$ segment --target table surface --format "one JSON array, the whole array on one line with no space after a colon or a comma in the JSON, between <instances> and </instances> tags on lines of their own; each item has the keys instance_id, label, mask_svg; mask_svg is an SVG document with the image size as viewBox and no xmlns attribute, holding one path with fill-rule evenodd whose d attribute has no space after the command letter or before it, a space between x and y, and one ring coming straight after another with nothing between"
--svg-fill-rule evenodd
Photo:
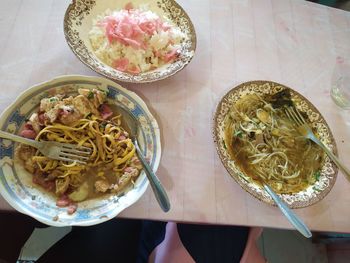
<instances>
[{"instance_id":1,"label":"table surface","mask_svg":"<svg viewBox=\"0 0 350 263\"><path fill-rule=\"evenodd\" d=\"M121 213L122 217L223 224L289 228L290 225L277 208L261 203L244 191L231 179L218 158L212 138L212 117L219 100L229 89L245 81L264 79L282 83L293 88L305 96L320 110L334 133L341 160L350 167L350 123L348 114L340 110L332 101L329 94L332 72L337 58L350 59L350 13L303 1L289 0L183 0L178 1L188 13L196 28L198 43L194 59L184 70L169 79L149 84L121 84L127 88L134 91L144 99L157 119L161 129L163 154L158 173L167 190L173 207L167 214L161 211L150 189L136 204ZM19 93L34 84L48 80L56 76L68 74L97 75L81 63L70 50L63 35L63 16L69 1L41 0L33 1L1 0L0 16L0 112L9 105ZM337 181L331 192L320 202L310 207L294 210L314 230L350 232L350 184L340 172ZM0 210L13 210L0 196Z\"/></svg>"}]
</instances>

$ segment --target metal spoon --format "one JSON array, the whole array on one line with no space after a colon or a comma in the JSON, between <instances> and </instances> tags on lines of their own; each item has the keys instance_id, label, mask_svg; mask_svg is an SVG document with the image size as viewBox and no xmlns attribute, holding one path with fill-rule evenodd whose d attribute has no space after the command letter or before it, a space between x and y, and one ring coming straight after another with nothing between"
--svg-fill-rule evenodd
<instances>
[{"instance_id":1,"label":"metal spoon","mask_svg":"<svg viewBox=\"0 0 350 263\"><path fill-rule=\"evenodd\" d=\"M312 236L312 234L308 228L302 220L285 204L271 188L271 187L264 183L263 186L266 191L272 198L275 202L279 208L289 221L301 234L307 238L313 237Z\"/></svg>"},{"instance_id":2,"label":"metal spoon","mask_svg":"<svg viewBox=\"0 0 350 263\"><path fill-rule=\"evenodd\" d=\"M148 163L145 159L139 147L137 137L139 129L139 122L137 118L123 105L117 104L117 111L121 114L126 125L128 129L129 134L132 141L135 146L137 154L144 168L147 177L150 183L151 187L160 206L164 212L168 212L170 209L170 203L166 191Z\"/></svg>"}]
</instances>

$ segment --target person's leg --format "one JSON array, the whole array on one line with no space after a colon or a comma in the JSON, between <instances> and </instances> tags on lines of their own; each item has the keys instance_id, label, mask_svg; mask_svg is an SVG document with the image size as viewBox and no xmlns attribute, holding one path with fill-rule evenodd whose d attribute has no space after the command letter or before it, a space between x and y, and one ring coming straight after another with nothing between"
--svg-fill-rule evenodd
<instances>
[{"instance_id":1,"label":"person's leg","mask_svg":"<svg viewBox=\"0 0 350 263\"><path fill-rule=\"evenodd\" d=\"M164 240L166 228L166 222L144 220L142 223L142 228L139 245L137 263L147 263L148 261L149 256L156 246L157 246Z\"/></svg>"},{"instance_id":2,"label":"person's leg","mask_svg":"<svg viewBox=\"0 0 350 263\"><path fill-rule=\"evenodd\" d=\"M30 217L17 212L0 212L0 227L1 231L0 246L0 262L2 260L6 262L16 262L19 256L21 249L33 231L35 227L44 227L46 226L35 220Z\"/></svg>"},{"instance_id":3,"label":"person's leg","mask_svg":"<svg viewBox=\"0 0 350 263\"><path fill-rule=\"evenodd\" d=\"M117 219L113 219L102 224L86 227L73 227L72 233L70 233L58 242L45 253L37 262L48 262L52 263L59 262L63 262L67 263L72 262L114 262L127 263L136 261L141 225L142 221L138 220Z\"/></svg>"},{"instance_id":4,"label":"person's leg","mask_svg":"<svg viewBox=\"0 0 350 263\"><path fill-rule=\"evenodd\" d=\"M226 263L239 263L242 256L246 245L249 229L250 228L244 227L223 226L215 225L205 225L183 224L177 224L178 232L182 243L196 263L210 263L215 262Z\"/></svg>"}]
</instances>

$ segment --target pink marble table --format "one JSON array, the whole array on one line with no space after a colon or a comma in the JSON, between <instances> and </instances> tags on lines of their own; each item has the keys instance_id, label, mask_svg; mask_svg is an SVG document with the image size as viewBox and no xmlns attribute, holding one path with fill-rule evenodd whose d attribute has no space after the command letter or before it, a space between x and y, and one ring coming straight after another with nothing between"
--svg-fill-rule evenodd
<instances>
[{"instance_id":1,"label":"pink marble table","mask_svg":"<svg viewBox=\"0 0 350 263\"><path fill-rule=\"evenodd\" d=\"M239 187L228 175L217 156L211 134L211 122L216 105L223 94L239 83L250 80L265 79L282 83L295 89L317 106L328 122L335 136L341 160L350 167L350 116L335 106L329 95L331 78L336 58L350 59L350 13L303 1L293 0L180 0L180 4L186 9L196 27L198 42L195 58L187 68L173 77L153 84L139 85L125 84L124 86L138 93L147 103L159 122L162 133L163 154L158 174L168 192L173 207L169 213L163 214L149 188L142 199L122 213L122 217L238 225L291 228L278 209L259 202ZM1 0L0 16L0 111L10 104L20 92L32 85L65 74L97 75L76 58L66 44L63 33L63 16L69 0L39 0L35 1ZM350 232L350 184L340 172L334 188L325 199L313 206L295 211L314 230ZM0 211L13 209L0 197Z\"/></svg>"}]
</instances>

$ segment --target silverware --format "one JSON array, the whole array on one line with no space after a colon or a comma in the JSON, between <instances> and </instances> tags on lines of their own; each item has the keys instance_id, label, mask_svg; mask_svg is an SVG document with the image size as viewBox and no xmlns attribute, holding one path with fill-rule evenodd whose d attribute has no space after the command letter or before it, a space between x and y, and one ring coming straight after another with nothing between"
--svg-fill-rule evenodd
<instances>
[{"instance_id":1,"label":"silverware","mask_svg":"<svg viewBox=\"0 0 350 263\"><path fill-rule=\"evenodd\" d=\"M301 234L307 238L313 237L311 232L302 220L288 207L287 204L282 201L278 196L271 188L271 187L264 183L264 188L266 191L272 198L275 202L279 208L289 221Z\"/></svg>"},{"instance_id":2,"label":"silverware","mask_svg":"<svg viewBox=\"0 0 350 263\"><path fill-rule=\"evenodd\" d=\"M137 154L144 168L146 174L156 198L160 206L164 212L168 212L170 209L170 203L166 191L148 163L145 159L139 147L137 137L139 129L139 122L137 118L123 105L117 104L117 111L121 114L126 125L129 130L129 134L132 141L135 146Z\"/></svg>"},{"instance_id":3,"label":"silverware","mask_svg":"<svg viewBox=\"0 0 350 263\"><path fill-rule=\"evenodd\" d=\"M60 160L64 161L81 163L82 164L86 164L87 159L88 160L91 153L91 149L87 147L74 145L66 143L62 143L49 141L38 141L27 139L23 137L17 136L13 134L2 131L0 131L0 138L8 139L14 141L28 145L29 145L39 150L43 155L52 159Z\"/></svg>"},{"instance_id":4,"label":"silverware","mask_svg":"<svg viewBox=\"0 0 350 263\"><path fill-rule=\"evenodd\" d=\"M312 130L306 122L302 115L300 113L296 108L288 107L286 107L285 110L286 114L296 125L297 129L301 135L302 135L306 138L311 140L321 147L331 159L338 167L347 177L350 181L350 170L341 163L337 156L336 156L318 139L315 135Z\"/></svg>"}]
</instances>

